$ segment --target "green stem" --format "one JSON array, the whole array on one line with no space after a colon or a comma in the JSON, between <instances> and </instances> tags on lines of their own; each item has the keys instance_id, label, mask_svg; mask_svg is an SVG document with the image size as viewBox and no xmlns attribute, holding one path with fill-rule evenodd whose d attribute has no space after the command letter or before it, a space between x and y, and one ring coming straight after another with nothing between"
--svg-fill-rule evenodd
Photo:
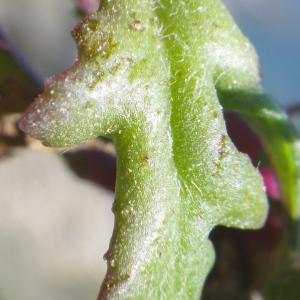
<instances>
[{"instance_id":1,"label":"green stem","mask_svg":"<svg viewBox=\"0 0 300 300\"><path fill-rule=\"evenodd\" d=\"M141 124L140 117L135 124L131 125L127 132L122 132L126 138L119 137L116 141L116 146L118 157L116 196L113 210L115 214L115 227L110 249L107 255L108 263L108 272L100 293L99 299L176 299L192 299L199 296L199 283L203 266L197 255L202 243L190 242L185 245L185 249L181 249L180 241L183 235L181 231L180 191L172 154L172 144L169 138L170 130L166 124L152 124L150 119ZM189 234L185 232L186 240ZM208 230L204 236L208 235ZM188 278L189 282L184 281Z\"/></svg>"}]
</instances>

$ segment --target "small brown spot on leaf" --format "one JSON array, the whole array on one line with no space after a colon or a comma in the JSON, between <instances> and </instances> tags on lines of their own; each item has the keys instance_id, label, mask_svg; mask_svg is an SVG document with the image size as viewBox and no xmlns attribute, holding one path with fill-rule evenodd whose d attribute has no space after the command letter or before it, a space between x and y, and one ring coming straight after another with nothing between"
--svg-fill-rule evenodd
<instances>
[{"instance_id":1,"label":"small brown spot on leaf","mask_svg":"<svg viewBox=\"0 0 300 300\"><path fill-rule=\"evenodd\" d=\"M226 155L228 151L227 148L227 139L226 135L223 134L221 137L220 144L219 152L220 156L220 160L222 160Z\"/></svg>"},{"instance_id":2,"label":"small brown spot on leaf","mask_svg":"<svg viewBox=\"0 0 300 300\"><path fill-rule=\"evenodd\" d=\"M144 163L147 163L149 161L149 157L148 154L144 154L142 160L143 158Z\"/></svg>"},{"instance_id":3,"label":"small brown spot on leaf","mask_svg":"<svg viewBox=\"0 0 300 300\"><path fill-rule=\"evenodd\" d=\"M135 30L138 31L142 31L146 28L145 27L141 20L137 19L135 19L131 21L129 25L130 28Z\"/></svg>"}]
</instances>

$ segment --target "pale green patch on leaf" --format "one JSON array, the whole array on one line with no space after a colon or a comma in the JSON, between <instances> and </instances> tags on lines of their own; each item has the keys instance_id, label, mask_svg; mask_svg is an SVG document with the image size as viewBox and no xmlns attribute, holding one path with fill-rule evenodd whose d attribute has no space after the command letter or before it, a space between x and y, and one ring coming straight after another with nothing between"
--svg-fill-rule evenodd
<instances>
[{"instance_id":1,"label":"pale green patch on leaf","mask_svg":"<svg viewBox=\"0 0 300 300\"><path fill-rule=\"evenodd\" d=\"M115 228L107 256L108 271L101 290L100 299L198 299L205 280L214 260L214 251L208 237L211 230L218 225L231 226L239 228L258 228L263 225L267 211L267 203L261 178L246 155L239 153L228 137L217 93L218 89L253 89L259 86L257 58L254 50L238 29L227 11L219 1L203 0L192 1L166 0L155 1L145 0L138 1L128 0L103 1L99 11L82 22L73 32L78 48L78 61L69 70L48 80L44 91L30 108L20 124L23 129L47 145L56 147L76 145L101 135L113 139L117 152L117 173L116 198L113 208L115 215Z\"/></svg>"}]
</instances>

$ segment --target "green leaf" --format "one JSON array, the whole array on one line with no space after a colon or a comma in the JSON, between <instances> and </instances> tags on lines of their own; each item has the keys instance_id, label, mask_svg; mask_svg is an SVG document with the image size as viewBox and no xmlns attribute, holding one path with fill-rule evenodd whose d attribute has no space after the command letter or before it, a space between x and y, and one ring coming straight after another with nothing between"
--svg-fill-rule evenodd
<instances>
[{"instance_id":1,"label":"green leaf","mask_svg":"<svg viewBox=\"0 0 300 300\"><path fill-rule=\"evenodd\" d=\"M285 227L285 237L274 258L273 265L270 271L269 278L264 289L264 296L269 300L293 300L300 296L299 282L300 278L300 228L299 224L300 212L300 137L298 132L288 118L285 112L268 97L259 90L239 91L224 90L219 92L220 99L225 110L237 112L254 130L261 139L262 143L270 161L278 176L282 192L285 207L292 222L288 221Z\"/></svg>"},{"instance_id":2,"label":"green leaf","mask_svg":"<svg viewBox=\"0 0 300 300\"><path fill-rule=\"evenodd\" d=\"M219 1L203 0L194 1L104 0L99 11L85 20L72 32L78 46L78 61L69 70L48 80L45 91L38 97L20 124L21 128L50 146L72 146L100 135L113 139L117 153L117 172L116 197L113 208L115 215L115 228L107 255L108 271L98 299L198 299L206 277L214 261L214 251L208 237L211 230L217 225L231 226L241 228L257 228L263 225L267 211L267 202L261 177L245 155L238 152L228 137L216 90L229 86L235 89L256 87L259 83L257 58L254 50L237 28L227 11Z\"/></svg>"},{"instance_id":3,"label":"green leaf","mask_svg":"<svg viewBox=\"0 0 300 300\"><path fill-rule=\"evenodd\" d=\"M270 160L279 178L280 183L285 205L292 219L297 220L300 216L300 135L289 120L285 112L284 112L266 96L259 91L232 91L228 90L226 91L220 91L219 94L222 104L226 110L239 113L255 131L259 135Z\"/></svg>"}]
</instances>

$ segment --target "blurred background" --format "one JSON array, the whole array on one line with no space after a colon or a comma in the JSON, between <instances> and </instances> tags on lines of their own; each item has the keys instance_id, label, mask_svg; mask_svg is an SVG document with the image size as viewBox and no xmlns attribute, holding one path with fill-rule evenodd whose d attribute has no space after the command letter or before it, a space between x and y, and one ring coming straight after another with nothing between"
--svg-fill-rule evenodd
<instances>
[{"instance_id":1,"label":"blurred background","mask_svg":"<svg viewBox=\"0 0 300 300\"><path fill-rule=\"evenodd\" d=\"M224 0L224 2L231 11L243 32L248 36L256 48L262 64L264 84L266 91L284 105L291 103L299 99L300 59L300 0L253 0L249 1L237 0ZM41 75L46 77L63 70L74 62L76 52L74 44L70 35L70 31L78 21L75 12L76 8L72 0L13 0L0 0L0 25L13 40L18 48Z\"/></svg>"},{"instance_id":2,"label":"blurred background","mask_svg":"<svg viewBox=\"0 0 300 300\"><path fill-rule=\"evenodd\" d=\"M66 154L53 152L43 148L35 141L31 141L26 149L17 147L8 152L0 149L0 300L34 299L60 299L64 300L95 299L106 268L103 257L108 246L113 224L113 217L111 210L115 169L113 149L104 143L94 144L90 148L80 150L80 154L69 149ZM266 92L275 98L285 108L289 108L300 103L300 1L294 0L224 0L242 30L249 38L257 49L263 70L263 84ZM79 20L76 4L70 0L0 0L0 28L11 40L13 45L24 57L35 71L35 77L44 78L61 71L72 65L76 57L76 49L69 32ZM79 178L71 169L80 165ZM11 131L3 122L1 130ZM93 160L95 153L97 158Z\"/></svg>"}]
</instances>

